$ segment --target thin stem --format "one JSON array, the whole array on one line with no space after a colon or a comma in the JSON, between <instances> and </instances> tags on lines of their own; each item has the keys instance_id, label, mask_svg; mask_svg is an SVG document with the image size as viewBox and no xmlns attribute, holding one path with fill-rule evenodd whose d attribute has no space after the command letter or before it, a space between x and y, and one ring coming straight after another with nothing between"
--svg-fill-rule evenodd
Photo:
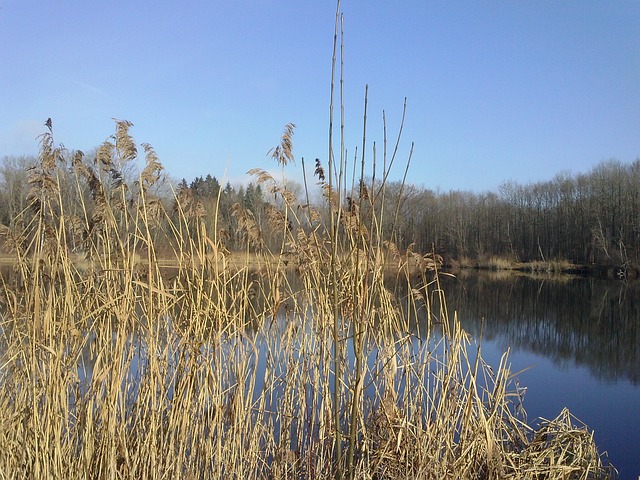
<instances>
[{"instance_id":1,"label":"thin stem","mask_svg":"<svg viewBox=\"0 0 640 480\"><path fill-rule=\"evenodd\" d=\"M337 256L337 219L334 214L333 208L333 195L335 171L333 148L333 118L335 74L337 43L340 20L340 0L337 3L332 62L331 77L330 111L329 128L329 158L328 162L329 176L329 200L330 222L331 248L330 274L331 294L331 301L333 317L333 358L334 374L333 397L334 447L334 457L337 469L337 477L340 478L340 465L342 460L340 422L340 384L341 378L339 338L340 328L338 305L338 297L336 264Z\"/></svg>"}]
</instances>

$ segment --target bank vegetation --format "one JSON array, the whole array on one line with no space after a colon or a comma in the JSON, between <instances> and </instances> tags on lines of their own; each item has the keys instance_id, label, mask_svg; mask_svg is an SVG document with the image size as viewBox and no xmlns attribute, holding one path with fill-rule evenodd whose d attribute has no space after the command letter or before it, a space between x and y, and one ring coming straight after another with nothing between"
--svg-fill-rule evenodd
<instances>
[{"instance_id":1,"label":"bank vegetation","mask_svg":"<svg viewBox=\"0 0 640 480\"><path fill-rule=\"evenodd\" d=\"M423 252L434 251L443 257L447 267L471 267L592 273L623 277L637 277L640 261L640 160L627 164L612 159L598 165L588 172L579 174L559 174L551 180L532 184L504 183L497 192L478 193L458 191L440 192L398 181L386 181L383 212L385 235L393 234L397 246L402 252L411 247ZM229 252L244 252L246 231L242 212L249 212L262 238L248 247L252 253L265 246L275 251L282 242L280 224L284 203L254 177L249 177L246 185L221 184L213 172L190 180L172 181L163 170L164 181L152 188L153 195L163 206L174 223L179 220L179 212L170 208L175 195L208 225L214 225ZM36 165L36 157L5 156L0 166L0 223L11 227L24 218L29 205L29 169ZM58 179L65 188L63 195L71 216L78 216L83 208L92 209L94 205L81 197L89 193L73 187L74 176L70 151L59 153L67 165L58 174ZM119 174L121 179L113 178L114 173L98 169L96 173L108 192L119 181L136 182L137 169L130 166ZM322 190L314 183L309 186L310 197L300 199L300 207L310 205L322 213ZM365 173L363 185L374 190L381 188L378 180ZM157 240L157 250L160 255L171 254L173 247ZM90 162L99 162L103 145L88 155ZM291 182L290 190L299 195L304 188ZM305 172L311 176L316 164L312 161ZM77 240L72 236L70 249L77 250Z\"/></svg>"},{"instance_id":2,"label":"bank vegetation","mask_svg":"<svg viewBox=\"0 0 640 480\"><path fill-rule=\"evenodd\" d=\"M498 365L486 365L478 347L449 312L438 277L443 258L431 251L420 252L415 245L398 248L402 200L388 213L390 192L384 183L345 182L346 163L340 159L333 177L319 160L310 179L324 194L321 209L309 204L307 187L300 196L287 187L285 169L292 159L293 125L287 125L272 156L286 180L276 181L265 169L252 170L256 183L276 198L275 204L262 204L264 218L246 203L234 202L226 218L221 206L224 190L213 191L208 204L190 188L180 188L168 198L162 166L151 145L137 146L130 133L131 122L117 120L115 134L89 158L79 151L69 152L55 144L50 125L40 138L38 161L27 170L25 202L0 229L5 252L13 256L12 266L2 275L0 341L0 471L8 478L609 478L616 474L597 450L590 430L565 410L552 419L527 420L521 391L510 373L507 351ZM228 262L233 251L251 252L260 266ZM136 160L143 164L135 177L127 176ZM172 265L163 264L160 253L176 258ZM388 263L396 266L389 280Z\"/></svg>"}]
</instances>

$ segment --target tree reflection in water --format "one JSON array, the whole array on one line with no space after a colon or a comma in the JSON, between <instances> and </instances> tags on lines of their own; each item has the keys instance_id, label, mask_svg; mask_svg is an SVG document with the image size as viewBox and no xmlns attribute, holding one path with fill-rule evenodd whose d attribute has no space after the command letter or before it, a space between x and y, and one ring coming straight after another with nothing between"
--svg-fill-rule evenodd
<instances>
[{"instance_id":1,"label":"tree reflection in water","mask_svg":"<svg viewBox=\"0 0 640 480\"><path fill-rule=\"evenodd\" d=\"M464 328L478 338L482 329L483 339L498 340L510 347L529 351L549 358L556 363L572 363L586 366L596 379L608 382L625 379L636 385L640 385L640 302L640 282L626 283L616 281L576 277L539 277L519 275L473 274L460 275L455 279L442 278L449 308L457 311Z\"/></svg>"}]
</instances>

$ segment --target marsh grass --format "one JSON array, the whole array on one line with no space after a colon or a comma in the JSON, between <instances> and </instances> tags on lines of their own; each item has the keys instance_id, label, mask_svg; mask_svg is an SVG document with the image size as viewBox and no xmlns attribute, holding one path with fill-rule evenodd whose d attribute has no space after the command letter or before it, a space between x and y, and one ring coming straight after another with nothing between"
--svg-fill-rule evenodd
<instances>
[{"instance_id":1,"label":"marsh grass","mask_svg":"<svg viewBox=\"0 0 640 480\"><path fill-rule=\"evenodd\" d=\"M68 152L54 143L51 122L42 136L38 162L30 171L30 205L11 226L0 226L3 249L14 257L11 272L1 277L0 379L0 478L552 478L609 478L614 470L603 464L587 428L564 411L555 419L530 427L509 368L507 352L497 367L485 364L480 351L449 312L439 280L441 259L432 252L400 251L394 233L394 216L383 210L386 182L399 145L387 156L386 123L381 173L374 154L371 183L356 180L365 178L366 106L360 172L347 162L343 135L338 156L330 145L328 166L316 159L313 179L305 177L305 199L299 199L288 187L284 168L293 161L293 124L287 125L272 157L283 169L279 182L263 168L249 172L283 207L267 211L272 225L278 226L281 243L270 251L252 212L237 204L231 208L243 252L230 252L216 218L206 223L204 207L186 190L175 191L170 205L157 194L164 170L151 146L135 144L128 121L116 121L116 131L88 161L82 152ZM323 192L323 206L314 206L308 201L311 181ZM336 15L336 40L341 37L340 14ZM127 174L140 162L136 178Z\"/></svg>"},{"instance_id":2,"label":"marsh grass","mask_svg":"<svg viewBox=\"0 0 640 480\"><path fill-rule=\"evenodd\" d=\"M532 272L560 273L572 271L580 268L580 266L573 264L566 260L551 260L547 261L542 261L530 262L526 264L522 267L524 270L528 270Z\"/></svg>"},{"instance_id":3,"label":"marsh grass","mask_svg":"<svg viewBox=\"0 0 640 480\"><path fill-rule=\"evenodd\" d=\"M197 212L182 205L176 192L173 217L151 193L161 167L148 146L139 178L129 185L120 181L120 169L137 157L128 122L117 122L116 142L102 147L97 165L73 156L75 185L84 203L67 206L59 180L65 152L52 146L52 131L44 134L39 162L32 171L32 207L13 228L3 227L4 247L14 254L12 273L3 276L0 348L0 470L6 478L319 478L339 476L367 478L604 478L607 474L587 429L566 412L534 429L526 422L520 392L512 386L507 353L499 366L488 367L454 317L450 319L438 277L439 257L409 250L401 254L393 242L382 238L376 201L356 191L349 203L334 199L317 173L331 215L336 217L336 233L321 221L322 214L307 204L303 217L293 193L263 172L261 180L284 199L282 253L260 249L235 263L223 242ZM247 246L261 239L250 220L244 220ZM172 246L171 269L155 252L159 244ZM404 298L395 292L398 282L406 286ZM390 264L397 272L389 282ZM78 247L70 253L71 238Z\"/></svg>"},{"instance_id":4,"label":"marsh grass","mask_svg":"<svg viewBox=\"0 0 640 480\"><path fill-rule=\"evenodd\" d=\"M460 261L460 267L467 268L477 268L495 271L503 271L514 270L526 272L538 273L559 274L569 272L573 272L584 267L572 263L566 260L555 260L555 259L540 261L521 262L513 259L492 256L488 258L481 258L476 263L467 258Z\"/></svg>"}]
</instances>

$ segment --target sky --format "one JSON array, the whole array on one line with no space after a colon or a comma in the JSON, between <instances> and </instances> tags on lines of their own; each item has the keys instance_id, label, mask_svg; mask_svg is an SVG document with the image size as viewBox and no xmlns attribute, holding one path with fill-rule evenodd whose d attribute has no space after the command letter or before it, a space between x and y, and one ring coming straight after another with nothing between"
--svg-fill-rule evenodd
<instances>
[{"instance_id":1,"label":"sky","mask_svg":"<svg viewBox=\"0 0 640 480\"><path fill-rule=\"evenodd\" d=\"M246 172L252 168L279 170L267 153L279 143L285 123L295 123L294 150L297 164L287 169L287 177L301 180L300 159L304 157L310 175L315 157L327 162L332 53L336 14L336 2L292 0L188 0L183 2L114 0L108 2L0 0L0 156L36 154L46 118L52 117L55 141L73 150L91 151L115 132L113 118L131 120L134 140L153 145L168 173L176 179L212 175L235 184L249 181ZM550 180L558 173L585 173L604 160L614 159L627 163L640 158L640 0L599 1L591 0L519 1L344 0L341 5L344 32L343 93L346 159L361 158L365 85L368 89L365 156L369 175L375 161L378 171L383 163L386 118L387 159L392 157L406 97L406 117L391 177L400 180L414 143L408 181L433 190L496 191L506 180L527 183ZM340 133L339 62L338 57L334 125L335 137Z\"/></svg>"}]
</instances>

